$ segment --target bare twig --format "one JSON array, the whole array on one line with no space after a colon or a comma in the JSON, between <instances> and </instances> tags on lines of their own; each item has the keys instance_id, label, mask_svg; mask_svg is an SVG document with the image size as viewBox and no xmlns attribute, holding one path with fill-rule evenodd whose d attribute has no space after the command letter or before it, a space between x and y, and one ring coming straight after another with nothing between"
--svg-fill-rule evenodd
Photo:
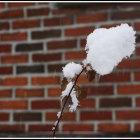
<instances>
[{"instance_id":1,"label":"bare twig","mask_svg":"<svg viewBox=\"0 0 140 140\"><path fill-rule=\"evenodd\" d=\"M61 119L66 105L68 100L70 97L72 91L74 87L75 87L78 80L78 79L85 69L84 67L81 72L80 71L79 76L78 74L73 85L66 99L62 108L61 113L59 117L57 122L53 131L53 137L55 137L56 131L58 126Z\"/></svg>"}]
</instances>

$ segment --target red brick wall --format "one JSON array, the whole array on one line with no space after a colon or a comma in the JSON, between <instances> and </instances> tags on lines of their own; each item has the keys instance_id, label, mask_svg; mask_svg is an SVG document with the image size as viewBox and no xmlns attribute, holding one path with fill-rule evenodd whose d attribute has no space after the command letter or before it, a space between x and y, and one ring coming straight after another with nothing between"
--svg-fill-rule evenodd
<instances>
[{"instance_id":1,"label":"red brick wall","mask_svg":"<svg viewBox=\"0 0 140 140\"><path fill-rule=\"evenodd\" d=\"M82 75L78 83L85 89L88 95L87 99L82 104L76 112L72 113L65 113L63 119L58 128L59 132L63 131L67 131L118 132L131 132L140 131L140 32L140 4L105 4L93 5L88 7L72 9L60 9L53 7L52 3L0 3L0 84L0 132L51 132L52 126L57 119L56 114L60 109L60 82L62 78L62 66L71 61L77 62L81 62L86 56L84 49L86 36L93 31L94 28L104 27L108 28L123 23L129 23L137 32L137 46L135 54L131 59L123 61L113 73L103 77L102 76L99 84L89 83L85 75Z\"/></svg>"}]
</instances>

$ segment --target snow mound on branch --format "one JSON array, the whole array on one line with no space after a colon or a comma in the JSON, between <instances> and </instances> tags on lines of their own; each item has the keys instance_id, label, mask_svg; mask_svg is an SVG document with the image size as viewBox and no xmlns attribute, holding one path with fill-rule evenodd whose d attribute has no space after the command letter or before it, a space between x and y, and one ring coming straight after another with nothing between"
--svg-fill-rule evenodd
<instances>
[{"instance_id":1,"label":"snow mound on branch","mask_svg":"<svg viewBox=\"0 0 140 140\"><path fill-rule=\"evenodd\" d=\"M94 33L89 34L87 38L87 42L85 50L87 51L87 57L86 61L87 65L89 63L96 72L101 75L105 75L110 73L113 71L114 67L118 65L118 63L122 61L123 58L131 57L130 56L133 52L135 49L135 32L132 27L131 27L127 24L122 24L119 26L110 28L110 29L101 28L96 30L92 32Z\"/></svg>"},{"instance_id":2,"label":"snow mound on branch","mask_svg":"<svg viewBox=\"0 0 140 140\"><path fill-rule=\"evenodd\" d=\"M78 75L82 70L82 66L79 64L77 64L73 62L70 63L69 63L64 67L63 68L63 73L64 77L65 77L69 80L73 79L75 75Z\"/></svg>"}]
</instances>

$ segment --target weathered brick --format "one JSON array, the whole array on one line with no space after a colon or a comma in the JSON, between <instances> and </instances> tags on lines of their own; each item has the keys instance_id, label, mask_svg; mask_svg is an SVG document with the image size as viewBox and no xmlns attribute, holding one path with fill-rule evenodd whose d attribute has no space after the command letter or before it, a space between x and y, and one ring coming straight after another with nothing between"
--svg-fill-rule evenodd
<instances>
[{"instance_id":1,"label":"weathered brick","mask_svg":"<svg viewBox=\"0 0 140 140\"><path fill-rule=\"evenodd\" d=\"M2 66L4 67L0 67L0 75L8 75L13 73L13 68L9 66Z\"/></svg>"},{"instance_id":2,"label":"weathered brick","mask_svg":"<svg viewBox=\"0 0 140 140\"><path fill-rule=\"evenodd\" d=\"M23 112L21 113L14 113L13 115L14 119L13 117L14 121L18 122L23 121L27 121L25 122L30 121L32 121L30 122L35 121L41 121L42 119L42 114L41 113L31 112L24 112L26 113Z\"/></svg>"},{"instance_id":3,"label":"weathered brick","mask_svg":"<svg viewBox=\"0 0 140 140\"><path fill-rule=\"evenodd\" d=\"M43 44L41 43L25 43L23 44L17 44L16 47L16 52L24 52L37 51L43 50Z\"/></svg>"},{"instance_id":4,"label":"weathered brick","mask_svg":"<svg viewBox=\"0 0 140 140\"><path fill-rule=\"evenodd\" d=\"M59 10L52 10L53 15L60 15L63 14L61 15L67 14L65 15L70 15L74 14L74 15L81 12L81 10L79 9L63 9Z\"/></svg>"},{"instance_id":5,"label":"weathered brick","mask_svg":"<svg viewBox=\"0 0 140 140\"><path fill-rule=\"evenodd\" d=\"M90 96L104 96L113 95L114 91L113 93L113 86L86 86L88 87L83 87L83 88L89 97Z\"/></svg>"},{"instance_id":6,"label":"weathered brick","mask_svg":"<svg viewBox=\"0 0 140 140\"><path fill-rule=\"evenodd\" d=\"M135 132L139 132L140 130L140 123L136 123L134 126L134 130Z\"/></svg>"},{"instance_id":7,"label":"weathered brick","mask_svg":"<svg viewBox=\"0 0 140 140\"><path fill-rule=\"evenodd\" d=\"M48 64L48 72L52 73L53 72L62 72L62 67L66 66L64 65L66 64Z\"/></svg>"},{"instance_id":8,"label":"weathered brick","mask_svg":"<svg viewBox=\"0 0 140 140\"><path fill-rule=\"evenodd\" d=\"M33 9L28 9L27 11L27 15L28 17L39 16L47 16L49 13L49 8L35 8Z\"/></svg>"},{"instance_id":9,"label":"weathered brick","mask_svg":"<svg viewBox=\"0 0 140 140\"><path fill-rule=\"evenodd\" d=\"M132 60L125 60L120 63L117 68L122 69L136 69L140 68L139 62L140 64L140 59L134 59Z\"/></svg>"},{"instance_id":10,"label":"weathered brick","mask_svg":"<svg viewBox=\"0 0 140 140\"><path fill-rule=\"evenodd\" d=\"M1 57L1 61L3 64L14 63L24 63L28 62L28 55L6 55L8 56L3 56Z\"/></svg>"},{"instance_id":11,"label":"weathered brick","mask_svg":"<svg viewBox=\"0 0 140 140\"><path fill-rule=\"evenodd\" d=\"M60 54L62 53L52 53L50 54L33 54L32 59L34 62L46 62L53 61L57 61L61 60L62 55Z\"/></svg>"},{"instance_id":12,"label":"weathered brick","mask_svg":"<svg viewBox=\"0 0 140 140\"><path fill-rule=\"evenodd\" d=\"M12 101L14 100L8 101L3 101L5 100L1 101L0 102L0 109L3 110L14 110L12 109L17 110L17 109L20 110L27 109L28 105L28 102L26 101L21 100L15 101L17 100Z\"/></svg>"},{"instance_id":13,"label":"weathered brick","mask_svg":"<svg viewBox=\"0 0 140 140\"><path fill-rule=\"evenodd\" d=\"M20 41L27 40L27 33L25 32L19 32L17 33L5 33L0 35L1 37L0 41L1 40L2 41Z\"/></svg>"},{"instance_id":14,"label":"weathered brick","mask_svg":"<svg viewBox=\"0 0 140 140\"><path fill-rule=\"evenodd\" d=\"M25 89L21 88L23 89L16 89L16 97L19 98L31 98L38 97L36 98L43 97L44 97L44 89Z\"/></svg>"},{"instance_id":15,"label":"weathered brick","mask_svg":"<svg viewBox=\"0 0 140 140\"><path fill-rule=\"evenodd\" d=\"M12 90L8 89L1 89L0 92L0 98L8 98L12 96Z\"/></svg>"},{"instance_id":16,"label":"weathered brick","mask_svg":"<svg viewBox=\"0 0 140 140\"><path fill-rule=\"evenodd\" d=\"M123 73L119 72L120 73L114 73L103 76L100 78L100 82L129 82L130 80L130 73L128 72Z\"/></svg>"},{"instance_id":17,"label":"weathered brick","mask_svg":"<svg viewBox=\"0 0 140 140\"><path fill-rule=\"evenodd\" d=\"M54 30L56 29L52 30L38 31L33 31L31 35L32 37L32 39L40 39L51 38L60 37L61 35L61 30L57 29L56 30Z\"/></svg>"},{"instance_id":18,"label":"weathered brick","mask_svg":"<svg viewBox=\"0 0 140 140\"><path fill-rule=\"evenodd\" d=\"M84 51L79 51L75 52L66 52L65 55L65 59L68 60L74 60L85 59L86 57L86 52Z\"/></svg>"},{"instance_id":19,"label":"weathered brick","mask_svg":"<svg viewBox=\"0 0 140 140\"><path fill-rule=\"evenodd\" d=\"M61 92L60 88L48 88L48 96L51 97L60 97L61 93Z\"/></svg>"},{"instance_id":20,"label":"weathered brick","mask_svg":"<svg viewBox=\"0 0 140 140\"><path fill-rule=\"evenodd\" d=\"M32 77L31 80L32 85L55 85L60 83L60 77L57 76L53 77L49 76L47 77Z\"/></svg>"},{"instance_id":21,"label":"weathered brick","mask_svg":"<svg viewBox=\"0 0 140 140\"><path fill-rule=\"evenodd\" d=\"M0 12L0 18L1 20L4 19L8 19L17 18L21 18L25 15L24 14L23 10L10 10L6 11Z\"/></svg>"},{"instance_id":22,"label":"weathered brick","mask_svg":"<svg viewBox=\"0 0 140 140\"><path fill-rule=\"evenodd\" d=\"M9 30L9 23L7 22L0 22L0 30Z\"/></svg>"},{"instance_id":23,"label":"weathered brick","mask_svg":"<svg viewBox=\"0 0 140 140\"><path fill-rule=\"evenodd\" d=\"M136 106L139 107L140 107L140 98L136 98Z\"/></svg>"},{"instance_id":24,"label":"weathered brick","mask_svg":"<svg viewBox=\"0 0 140 140\"><path fill-rule=\"evenodd\" d=\"M10 117L8 116L10 116L9 113L0 113L0 121L8 121Z\"/></svg>"},{"instance_id":25,"label":"weathered brick","mask_svg":"<svg viewBox=\"0 0 140 140\"><path fill-rule=\"evenodd\" d=\"M62 117L62 121L75 121L76 119L76 114L74 113L69 112L65 112ZM46 112L46 118L45 116L46 120L47 121L54 121L58 119L57 114L56 112Z\"/></svg>"},{"instance_id":26,"label":"weathered brick","mask_svg":"<svg viewBox=\"0 0 140 140\"><path fill-rule=\"evenodd\" d=\"M62 131L71 131L69 132L78 131L76 132L82 131L86 132L91 131L93 131L93 127L95 127L91 124L64 124L62 129L64 130Z\"/></svg>"},{"instance_id":27,"label":"weathered brick","mask_svg":"<svg viewBox=\"0 0 140 140\"><path fill-rule=\"evenodd\" d=\"M44 133L48 132L52 132L52 129L53 125L48 125L50 124L46 125L36 124L32 124L30 125L29 126L29 132L46 132Z\"/></svg>"},{"instance_id":28,"label":"weathered brick","mask_svg":"<svg viewBox=\"0 0 140 140\"><path fill-rule=\"evenodd\" d=\"M32 66L17 66L16 69L16 73L19 74L32 73L30 74L37 73L44 73L45 71L44 65L34 65Z\"/></svg>"},{"instance_id":29,"label":"weathered brick","mask_svg":"<svg viewBox=\"0 0 140 140\"><path fill-rule=\"evenodd\" d=\"M135 72L134 75L134 80L136 81L140 81L140 72Z\"/></svg>"},{"instance_id":30,"label":"weathered brick","mask_svg":"<svg viewBox=\"0 0 140 140\"><path fill-rule=\"evenodd\" d=\"M123 110L121 111L117 111L116 114L116 120L140 120L140 111L132 110Z\"/></svg>"},{"instance_id":31,"label":"weathered brick","mask_svg":"<svg viewBox=\"0 0 140 140\"><path fill-rule=\"evenodd\" d=\"M83 27L71 28L65 29L65 36L86 36L92 32L93 32L94 28L94 26L90 26L92 27Z\"/></svg>"},{"instance_id":32,"label":"weathered brick","mask_svg":"<svg viewBox=\"0 0 140 140\"><path fill-rule=\"evenodd\" d=\"M73 22L73 18L71 17L58 17L60 18L57 17L55 18L48 18L44 20L44 25L47 26L58 26L71 25Z\"/></svg>"},{"instance_id":33,"label":"weathered brick","mask_svg":"<svg viewBox=\"0 0 140 140\"><path fill-rule=\"evenodd\" d=\"M99 106L102 108L113 108L118 107L116 108L123 107L131 107L132 106L132 102L131 98L126 97L124 98L104 98L99 100Z\"/></svg>"},{"instance_id":34,"label":"weathered brick","mask_svg":"<svg viewBox=\"0 0 140 140\"><path fill-rule=\"evenodd\" d=\"M6 133L4 132L8 133L6 132L13 133L20 133L18 132L23 133L25 132L25 125L23 124L11 124L13 125L7 124L2 125L4 124L0 124L0 132Z\"/></svg>"},{"instance_id":35,"label":"weathered brick","mask_svg":"<svg viewBox=\"0 0 140 140\"><path fill-rule=\"evenodd\" d=\"M3 2L0 3L0 8L4 8L5 7L5 3Z\"/></svg>"},{"instance_id":36,"label":"weathered brick","mask_svg":"<svg viewBox=\"0 0 140 140\"><path fill-rule=\"evenodd\" d=\"M22 29L31 28L40 27L40 20L36 19L31 19L33 20L22 20L14 21L13 24L13 29Z\"/></svg>"},{"instance_id":37,"label":"weathered brick","mask_svg":"<svg viewBox=\"0 0 140 140\"><path fill-rule=\"evenodd\" d=\"M125 94L126 95L133 94L131 95L136 94L140 94L140 85L118 85L118 91L117 89L119 95L120 94L124 95Z\"/></svg>"},{"instance_id":38,"label":"weathered brick","mask_svg":"<svg viewBox=\"0 0 140 140\"><path fill-rule=\"evenodd\" d=\"M130 125L129 124L125 124L113 123L115 124L111 123L101 123L103 124L98 124L98 131L101 132L117 133L119 132L120 133L125 133L128 132L126 133L130 132Z\"/></svg>"},{"instance_id":39,"label":"weathered brick","mask_svg":"<svg viewBox=\"0 0 140 140\"><path fill-rule=\"evenodd\" d=\"M112 115L110 111L82 111L80 115L80 120L82 121L87 120L85 121L89 120L93 120L91 121L96 120L112 120Z\"/></svg>"},{"instance_id":40,"label":"weathered brick","mask_svg":"<svg viewBox=\"0 0 140 140\"><path fill-rule=\"evenodd\" d=\"M132 11L127 11L117 12L113 12L111 15L111 19L114 20L120 20L124 19L122 20L129 19L138 19L139 18L140 10L136 10Z\"/></svg>"},{"instance_id":41,"label":"weathered brick","mask_svg":"<svg viewBox=\"0 0 140 140\"><path fill-rule=\"evenodd\" d=\"M61 41L56 41L48 42L47 45L47 49L50 50L54 50L63 49L67 49L76 48L77 42L76 40L65 40Z\"/></svg>"},{"instance_id":42,"label":"weathered brick","mask_svg":"<svg viewBox=\"0 0 140 140\"><path fill-rule=\"evenodd\" d=\"M19 2L21 3L17 2L13 2L15 3L8 3L8 7L11 8L20 7L31 6L35 4L36 3L26 2L28 3L24 2Z\"/></svg>"},{"instance_id":43,"label":"weathered brick","mask_svg":"<svg viewBox=\"0 0 140 140\"><path fill-rule=\"evenodd\" d=\"M10 53L11 51L12 46L9 44L0 44L0 53Z\"/></svg>"},{"instance_id":44,"label":"weathered brick","mask_svg":"<svg viewBox=\"0 0 140 140\"><path fill-rule=\"evenodd\" d=\"M140 47L136 47L136 55L139 56L140 56Z\"/></svg>"},{"instance_id":45,"label":"weathered brick","mask_svg":"<svg viewBox=\"0 0 140 140\"><path fill-rule=\"evenodd\" d=\"M40 110L45 109L59 109L60 107L60 102L57 100L41 100L43 101L39 100L41 101L32 101L31 106L33 110L38 109Z\"/></svg>"},{"instance_id":46,"label":"weathered brick","mask_svg":"<svg viewBox=\"0 0 140 140\"><path fill-rule=\"evenodd\" d=\"M93 99L85 99L87 100L83 100L80 104L78 108L95 108L96 104L95 105L95 100Z\"/></svg>"},{"instance_id":47,"label":"weathered brick","mask_svg":"<svg viewBox=\"0 0 140 140\"><path fill-rule=\"evenodd\" d=\"M77 23L84 23L97 22L106 21L107 19L107 14L105 13L98 13L96 14L89 14L81 15L77 16Z\"/></svg>"},{"instance_id":48,"label":"weathered brick","mask_svg":"<svg viewBox=\"0 0 140 140\"><path fill-rule=\"evenodd\" d=\"M13 77L11 78L10 77L3 79L2 83L3 85L4 86L23 86L27 85L27 81L28 82L26 77Z\"/></svg>"}]
</instances>

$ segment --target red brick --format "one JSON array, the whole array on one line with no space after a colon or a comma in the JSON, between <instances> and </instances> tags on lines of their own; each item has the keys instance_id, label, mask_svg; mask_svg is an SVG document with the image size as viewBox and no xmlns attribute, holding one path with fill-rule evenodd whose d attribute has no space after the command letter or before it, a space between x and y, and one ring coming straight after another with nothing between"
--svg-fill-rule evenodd
<instances>
[{"instance_id":1,"label":"red brick","mask_svg":"<svg viewBox=\"0 0 140 140\"><path fill-rule=\"evenodd\" d=\"M73 24L73 18L71 17L58 17L60 18L57 17L55 18L49 18L44 20L44 25L47 26L56 26L69 25Z\"/></svg>"},{"instance_id":2,"label":"red brick","mask_svg":"<svg viewBox=\"0 0 140 140\"><path fill-rule=\"evenodd\" d=\"M39 101L32 101L31 105L32 109L40 109L38 110L43 109L59 109L60 107L60 102L57 100L48 100L44 101L46 100L43 100Z\"/></svg>"},{"instance_id":3,"label":"red brick","mask_svg":"<svg viewBox=\"0 0 140 140\"><path fill-rule=\"evenodd\" d=\"M64 14L69 15L74 14L74 15L81 12L81 10L79 9L63 9L59 10L54 10L52 11L53 15L59 15Z\"/></svg>"},{"instance_id":4,"label":"red brick","mask_svg":"<svg viewBox=\"0 0 140 140\"><path fill-rule=\"evenodd\" d=\"M123 110L121 111L117 111L116 114L116 120L140 120L140 111L130 110L127 111Z\"/></svg>"},{"instance_id":5,"label":"red brick","mask_svg":"<svg viewBox=\"0 0 140 140\"><path fill-rule=\"evenodd\" d=\"M95 111L82 111L80 116L80 120L82 121L86 121L91 120L91 121L96 120L112 120L112 115L110 111L97 111L99 112Z\"/></svg>"},{"instance_id":6,"label":"red brick","mask_svg":"<svg viewBox=\"0 0 140 140\"><path fill-rule=\"evenodd\" d=\"M9 23L7 22L0 22L0 30L9 30Z\"/></svg>"},{"instance_id":7,"label":"red brick","mask_svg":"<svg viewBox=\"0 0 140 140\"><path fill-rule=\"evenodd\" d=\"M2 133L6 132L7 133L8 132L13 133L17 132L15 133L20 132L20 133L23 132L21 133L25 132L25 125L23 124L15 124L15 125L3 124L5 125L1 124L0 127L0 132L4 132Z\"/></svg>"},{"instance_id":8,"label":"red brick","mask_svg":"<svg viewBox=\"0 0 140 140\"><path fill-rule=\"evenodd\" d=\"M89 131L93 131L93 125L91 124L64 124L62 129L64 130L62 131L71 131L69 132L78 131L76 132L81 131L88 132Z\"/></svg>"},{"instance_id":9,"label":"red brick","mask_svg":"<svg viewBox=\"0 0 140 140\"><path fill-rule=\"evenodd\" d=\"M140 130L140 123L136 123L134 127L134 131L136 132L139 132Z\"/></svg>"},{"instance_id":10,"label":"red brick","mask_svg":"<svg viewBox=\"0 0 140 140\"><path fill-rule=\"evenodd\" d=\"M114 73L106 75L100 78L100 82L129 82L130 80L130 73L126 72L124 73Z\"/></svg>"},{"instance_id":11,"label":"red brick","mask_svg":"<svg viewBox=\"0 0 140 140\"><path fill-rule=\"evenodd\" d=\"M52 129L53 125L46 125L37 124L33 125L29 125L29 132L46 132L44 133L48 132L52 133Z\"/></svg>"},{"instance_id":12,"label":"red brick","mask_svg":"<svg viewBox=\"0 0 140 140\"><path fill-rule=\"evenodd\" d=\"M17 3L19 2L15 2L13 3L8 3L8 7L11 8L20 7L31 6L35 4L36 3L26 2L28 3L23 2Z\"/></svg>"},{"instance_id":13,"label":"red brick","mask_svg":"<svg viewBox=\"0 0 140 140\"><path fill-rule=\"evenodd\" d=\"M90 86L86 87L83 87L84 91L86 92L88 96L104 96L113 95L114 91L113 90L113 86Z\"/></svg>"},{"instance_id":14,"label":"red brick","mask_svg":"<svg viewBox=\"0 0 140 140\"><path fill-rule=\"evenodd\" d=\"M77 52L66 52L65 57L66 60L74 60L85 59L86 57L86 52L84 51L79 51Z\"/></svg>"},{"instance_id":15,"label":"red brick","mask_svg":"<svg viewBox=\"0 0 140 140\"><path fill-rule=\"evenodd\" d=\"M120 63L117 68L122 69L136 69L140 68L139 62L140 64L140 59L136 59L134 60L125 60Z\"/></svg>"},{"instance_id":16,"label":"red brick","mask_svg":"<svg viewBox=\"0 0 140 140\"><path fill-rule=\"evenodd\" d=\"M134 27L136 31L140 31L140 22L136 22L134 25Z\"/></svg>"},{"instance_id":17,"label":"red brick","mask_svg":"<svg viewBox=\"0 0 140 140\"><path fill-rule=\"evenodd\" d=\"M1 44L0 47L0 53L10 53L11 51L11 45L7 44Z\"/></svg>"},{"instance_id":18,"label":"red brick","mask_svg":"<svg viewBox=\"0 0 140 140\"><path fill-rule=\"evenodd\" d=\"M136 81L140 81L140 72L135 72L134 75L134 80Z\"/></svg>"},{"instance_id":19,"label":"red brick","mask_svg":"<svg viewBox=\"0 0 140 140\"><path fill-rule=\"evenodd\" d=\"M92 26L90 27L83 27L71 28L65 29L65 36L86 36L92 32L94 31L92 30L96 29Z\"/></svg>"},{"instance_id":20,"label":"red brick","mask_svg":"<svg viewBox=\"0 0 140 140\"><path fill-rule=\"evenodd\" d=\"M91 14L81 15L77 16L77 23L84 23L97 22L106 21L107 19L107 14L105 13L98 13L96 14Z\"/></svg>"},{"instance_id":21,"label":"red brick","mask_svg":"<svg viewBox=\"0 0 140 140\"><path fill-rule=\"evenodd\" d=\"M131 95L136 94L140 94L140 85L118 85L118 94L123 94L121 95L126 94L126 95L129 94L133 94Z\"/></svg>"},{"instance_id":22,"label":"red brick","mask_svg":"<svg viewBox=\"0 0 140 140\"><path fill-rule=\"evenodd\" d=\"M3 79L3 83L2 81L3 85L4 86L23 86L27 85L27 81L28 82L26 77L12 77L14 78L10 77L12 78L7 78Z\"/></svg>"},{"instance_id":23,"label":"red brick","mask_svg":"<svg viewBox=\"0 0 140 140\"><path fill-rule=\"evenodd\" d=\"M117 124L119 123L115 124L107 123L102 123L104 124L99 124L98 127L98 131L101 132L117 133L120 132L118 133L130 132L130 125L128 124Z\"/></svg>"},{"instance_id":24,"label":"red brick","mask_svg":"<svg viewBox=\"0 0 140 140\"><path fill-rule=\"evenodd\" d=\"M5 33L0 35L1 37L1 41L18 41L27 40L27 33L25 32L21 33Z\"/></svg>"},{"instance_id":25,"label":"red brick","mask_svg":"<svg viewBox=\"0 0 140 140\"><path fill-rule=\"evenodd\" d=\"M64 121L75 121L76 119L76 113L65 112L63 115L61 120ZM47 121L56 121L58 119L57 114L56 112L46 112L46 118L45 116L46 120Z\"/></svg>"},{"instance_id":26,"label":"red brick","mask_svg":"<svg viewBox=\"0 0 140 140\"><path fill-rule=\"evenodd\" d=\"M80 75L80 77L78 79L77 84L89 84L90 83L88 79L86 74L82 74L84 75ZM93 80L93 82L94 82L94 81Z\"/></svg>"},{"instance_id":27,"label":"red brick","mask_svg":"<svg viewBox=\"0 0 140 140\"><path fill-rule=\"evenodd\" d=\"M13 68L11 67L10 67L6 66L8 67L4 66L2 67L0 67L0 75L6 75L14 73L13 72Z\"/></svg>"},{"instance_id":28,"label":"red brick","mask_svg":"<svg viewBox=\"0 0 140 140\"><path fill-rule=\"evenodd\" d=\"M5 89L1 89L3 90L0 90L0 98L7 98L12 96L12 90Z\"/></svg>"},{"instance_id":29,"label":"red brick","mask_svg":"<svg viewBox=\"0 0 140 140\"><path fill-rule=\"evenodd\" d=\"M20 100L22 101L18 100L19 101L13 100L15 101L0 101L0 109L5 110L9 109L7 110L19 109L17 110L27 109L27 101Z\"/></svg>"},{"instance_id":30,"label":"red brick","mask_svg":"<svg viewBox=\"0 0 140 140\"><path fill-rule=\"evenodd\" d=\"M0 113L0 121L8 121L9 119L9 113Z\"/></svg>"},{"instance_id":31,"label":"red brick","mask_svg":"<svg viewBox=\"0 0 140 140\"><path fill-rule=\"evenodd\" d=\"M27 15L28 17L39 16L47 16L49 13L49 8L35 8L33 9L28 9L27 11Z\"/></svg>"},{"instance_id":32,"label":"red brick","mask_svg":"<svg viewBox=\"0 0 140 140\"><path fill-rule=\"evenodd\" d=\"M13 29L18 29L31 28L40 27L40 20L36 19L32 19L28 20L24 20L14 21L13 24Z\"/></svg>"},{"instance_id":33,"label":"red brick","mask_svg":"<svg viewBox=\"0 0 140 140\"><path fill-rule=\"evenodd\" d=\"M136 98L136 106L139 107L140 107L140 98Z\"/></svg>"},{"instance_id":34,"label":"red brick","mask_svg":"<svg viewBox=\"0 0 140 140\"><path fill-rule=\"evenodd\" d=\"M85 100L84 100L81 102L79 107L77 108L95 108L96 104L95 103L95 99L87 99Z\"/></svg>"},{"instance_id":35,"label":"red brick","mask_svg":"<svg viewBox=\"0 0 140 140\"><path fill-rule=\"evenodd\" d=\"M140 56L140 46L138 47L136 47L136 55L139 56Z\"/></svg>"},{"instance_id":36,"label":"red brick","mask_svg":"<svg viewBox=\"0 0 140 140\"><path fill-rule=\"evenodd\" d=\"M47 49L50 50L54 50L63 49L67 49L76 48L77 44L77 41L75 40L63 40L61 41L56 41L48 42L47 45Z\"/></svg>"},{"instance_id":37,"label":"red brick","mask_svg":"<svg viewBox=\"0 0 140 140\"><path fill-rule=\"evenodd\" d=\"M103 98L99 100L99 106L102 108L112 108L127 107L132 107L132 102L131 98L125 97L121 98L117 97L119 98Z\"/></svg>"},{"instance_id":38,"label":"red brick","mask_svg":"<svg viewBox=\"0 0 140 140\"><path fill-rule=\"evenodd\" d=\"M1 3L0 4L0 8L4 8L5 7L5 3L3 2Z\"/></svg>"},{"instance_id":39,"label":"red brick","mask_svg":"<svg viewBox=\"0 0 140 140\"><path fill-rule=\"evenodd\" d=\"M28 55L9 55L7 56L3 56L1 57L1 61L3 64L14 63L24 63L28 62Z\"/></svg>"},{"instance_id":40,"label":"red brick","mask_svg":"<svg viewBox=\"0 0 140 140\"><path fill-rule=\"evenodd\" d=\"M24 14L23 10L10 10L6 11L0 12L0 19L8 19L17 18L21 18L25 15Z\"/></svg>"},{"instance_id":41,"label":"red brick","mask_svg":"<svg viewBox=\"0 0 140 140\"><path fill-rule=\"evenodd\" d=\"M112 12L111 17L112 20L120 20L133 19L131 20L136 19L138 19L139 18L140 10L132 10L130 11L123 11L117 12L119 11L115 12Z\"/></svg>"},{"instance_id":42,"label":"red brick","mask_svg":"<svg viewBox=\"0 0 140 140\"><path fill-rule=\"evenodd\" d=\"M60 83L60 77L56 76L58 77L32 77L31 81L32 83L32 85L55 85Z\"/></svg>"},{"instance_id":43,"label":"red brick","mask_svg":"<svg viewBox=\"0 0 140 140\"><path fill-rule=\"evenodd\" d=\"M48 96L51 97L60 97L61 93L61 89L59 88L48 88Z\"/></svg>"},{"instance_id":44,"label":"red brick","mask_svg":"<svg viewBox=\"0 0 140 140\"><path fill-rule=\"evenodd\" d=\"M84 48L86 47L86 39L81 39L80 42L81 47Z\"/></svg>"},{"instance_id":45,"label":"red brick","mask_svg":"<svg viewBox=\"0 0 140 140\"><path fill-rule=\"evenodd\" d=\"M32 58L34 62L46 62L53 61L57 61L61 60L61 56L62 58L61 53L52 53L50 54L33 54Z\"/></svg>"},{"instance_id":46,"label":"red brick","mask_svg":"<svg viewBox=\"0 0 140 140\"><path fill-rule=\"evenodd\" d=\"M44 95L44 89L16 89L16 97L19 98L24 98L29 97L27 98L38 97L43 97Z\"/></svg>"},{"instance_id":47,"label":"red brick","mask_svg":"<svg viewBox=\"0 0 140 140\"><path fill-rule=\"evenodd\" d=\"M139 7L140 7L140 4L138 3L121 3L120 7L123 8L136 7L134 8Z\"/></svg>"},{"instance_id":48,"label":"red brick","mask_svg":"<svg viewBox=\"0 0 140 140\"><path fill-rule=\"evenodd\" d=\"M112 27L115 27L122 24L120 23L118 24L109 24L101 25L101 28L107 28L108 29ZM127 22L124 23L126 23L131 26L131 24Z\"/></svg>"}]
</instances>

